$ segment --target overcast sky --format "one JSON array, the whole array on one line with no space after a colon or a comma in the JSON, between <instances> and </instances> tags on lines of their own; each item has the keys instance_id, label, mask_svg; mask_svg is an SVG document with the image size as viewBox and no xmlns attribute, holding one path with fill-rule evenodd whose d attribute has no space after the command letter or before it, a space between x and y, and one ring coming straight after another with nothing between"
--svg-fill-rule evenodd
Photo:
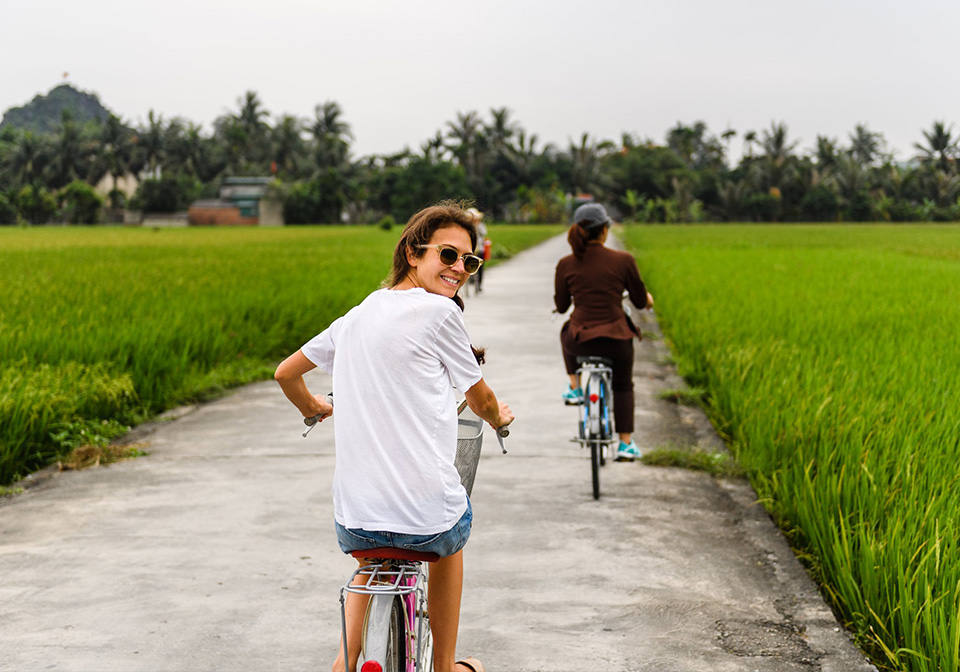
<instances>
[{"instance_id":1,"label":"overcast sky","mask_svg":"<svg viewBox=\"0 0 960 672\"><path fill-rule=\"evenodd\" d=\"M209 127L215 117L235 109L245 90L256 90L269 113L311 117L316 104L336 100L355 134L354 156L414 149L461 113L506 106L526 131L563 148L586 131L594 138L618 140L623 132L660 142L675 123L704 120L712 132L739 131L731 152L738 159L742 134L783 121L801 151L811 150L819 133L849 143L848 136L858 122L883 135L898 158L907 159L933 121L960 122L960 91L954 75L958 54L954 34L960 19L959 0L727 0L587 1L460 0L339 0L167 0L147 3L134 0L11 0L0 11L0 112L26 103L65 80L91 93L129 124L142 123L151 108L168 119L178 115Z\"/></svg>"}]
</instances>

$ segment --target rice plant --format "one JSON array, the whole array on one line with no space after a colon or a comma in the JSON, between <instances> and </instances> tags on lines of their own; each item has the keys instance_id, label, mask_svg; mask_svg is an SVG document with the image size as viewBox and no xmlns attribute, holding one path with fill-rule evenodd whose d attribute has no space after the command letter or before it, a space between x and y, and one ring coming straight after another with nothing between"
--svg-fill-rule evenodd
<instances>
[{"instance_id":1,"label":"rice plant","mask_svg":"<svg viewBox=\"0 0 960 672\"><path fill-rule=\"evenodd\" d=\"M860 642L883 669L923 672L960 671L960 491L957 464L960 452L960 349L954 344L960 318L960 228L949 226L717 226L709 227L635 227L625 233L656 300L657 311L681 371L691 385L705 388L709 415L751 477L760 495Z\"/></svg>"},{"instance_id":2,"label":"rice plant","mask_svg":"<svg viewBox=\"0 0 960 672\"><path fill-rule=\"evenodd\" d=\"M75 426L100 426L103 420L130 425L177 404L198 400L234 385L268 377L278 362L381 284L388 271L399 228L389 232L374 227L323 227L270 229L198 229L164 230L111 228L68 228L0 229L0 484L6 484L56 459L68 447L64 439ZM556 227L491 227L491 235L509 254L557 232Z\"/></svg>"}]
</instances>

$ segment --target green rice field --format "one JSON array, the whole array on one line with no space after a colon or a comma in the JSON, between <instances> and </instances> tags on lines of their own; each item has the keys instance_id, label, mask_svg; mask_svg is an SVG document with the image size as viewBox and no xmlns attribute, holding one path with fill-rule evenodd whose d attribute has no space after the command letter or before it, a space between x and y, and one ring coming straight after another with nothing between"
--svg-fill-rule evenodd
<instances>
[{"instance_id":1,"label":"green rice field","mask_svg":"<svg viewBox=\"0 0 960 672\"><path fill-rule=\"evenodd\" d=\"M67 450L90 441L112 439L130 426L172 406L201 399L233 386L271 376L276 363L361 300L385 279L400 228L320 226L261 229L0 228L0 485L8 484L57 459ZM495 257L506 257L563 229L551 226L490 226Z\"/></svg>"},{"instance_id":2,"label":"green rice field","mask_svg":"<svg viewBox=\"0 0 960 672\"><path fill-rule=\"evenodd\" d=\"M624 235L656 300L656 310L681 372L690 383L708 389L707 411L750 476L759 496L789 536L843 620L882 669L927 672L960 671L960 351L960 226L794 226L720 226L630 227Z\"/></svg>"}]
</instances>

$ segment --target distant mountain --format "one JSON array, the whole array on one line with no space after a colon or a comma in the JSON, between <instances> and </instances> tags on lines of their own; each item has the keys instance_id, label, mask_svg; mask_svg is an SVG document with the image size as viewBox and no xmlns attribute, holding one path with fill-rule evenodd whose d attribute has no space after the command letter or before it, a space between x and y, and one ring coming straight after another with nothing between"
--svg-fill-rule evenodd
<instances>
[{"instance_id":1,"label":"distant mountain","mask_svg":"<svg viewBox=\"0 0 960 672\"><path fill-rule=\"evenodd\" d=\"M21 107L14 107L6 110L0 123L0 130L9 126L22 130L27 130L37 133L55 133L61 124L62 112L65 108L71 112L73 120L80 125L93 120L106 120L111 112L101 104L97 95L79 91L67 83L54 88L46 95L38 95L29 103Z\"/></svg>"}]
</instances>

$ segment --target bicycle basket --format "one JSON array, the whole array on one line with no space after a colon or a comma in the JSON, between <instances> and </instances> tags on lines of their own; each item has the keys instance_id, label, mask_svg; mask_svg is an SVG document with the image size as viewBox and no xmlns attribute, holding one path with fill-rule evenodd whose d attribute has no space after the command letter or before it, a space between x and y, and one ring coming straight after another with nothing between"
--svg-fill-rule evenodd
<instances>
[{"instance_id":1,"label":"bicycle basket","mask_svg":"<svg viewBox=\"0 0 960 672\"><path fill-rule=\"evenodd\" d=\"M457 448L455 460L455 465L468 496L472 493L472 489L480 456L484 422L467 407L461 413L458 417L458 431Z\"/></svg>"}]
</instances>

